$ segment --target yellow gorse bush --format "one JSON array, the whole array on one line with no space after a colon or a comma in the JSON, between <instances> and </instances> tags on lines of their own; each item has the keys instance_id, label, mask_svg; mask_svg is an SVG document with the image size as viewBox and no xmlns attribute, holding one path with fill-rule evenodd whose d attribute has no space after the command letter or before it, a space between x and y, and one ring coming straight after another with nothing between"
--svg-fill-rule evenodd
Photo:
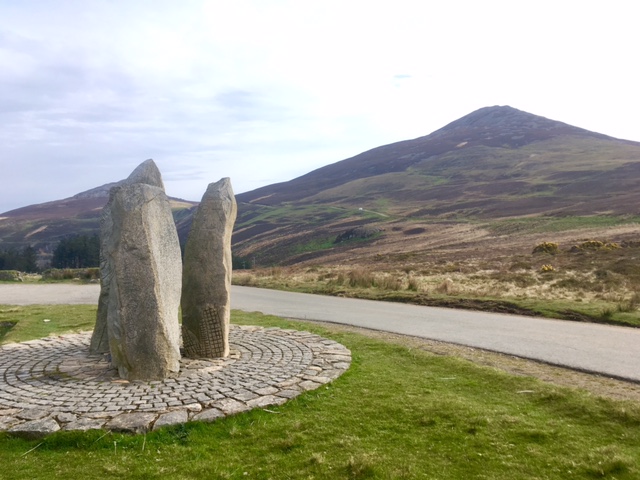
<instances>
[{"instance_id":1,"label":"yellow gorse bush","mask_svg":"<svg viewBox=\"0 0 640 480\"><path fill-rule=\"evenodd\" d=\"M534 248L532 253L536 254L537 253L545 253L553 255L557 254L559 251L559 244L552 242L543 242Z\"/></svg>"}]
</instances>

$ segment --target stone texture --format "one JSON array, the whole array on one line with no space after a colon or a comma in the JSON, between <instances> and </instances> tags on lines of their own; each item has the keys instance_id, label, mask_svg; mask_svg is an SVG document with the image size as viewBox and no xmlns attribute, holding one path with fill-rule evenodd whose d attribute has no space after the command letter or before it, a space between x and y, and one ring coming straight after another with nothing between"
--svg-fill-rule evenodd
<instances>
[{"instance_id":1,"label":"stone texture","mask_svg":"<svg viewBox=\"0 0 640 480\"><path fill-rule=\"evenodd\" d=\"M65 423L69 423L77 421L77 415L70 413L69 413L64 412L57 415L56 418L58 422Z\"/></svg>"},{"instance_id":2,"label":"stone texture","mask_svg":"<svg viewBox=\"0 0 640 480\"><path fill-rule=\"evenodd\" d=\"M121 183L124 185L129 185L139 183L155 186L164 190L164 184L160 172L155 163L152 159L148 159L137 166L131 174Z\"/></svg>"},{"instance_id":3,"label":"stone texture","mask_svg":"<svg viewBox=\"0 0 640 480\"><path fill-rule=\"evenodd\" d=\"M21 423L20 420L14 417L8 416L0 416L0 431L2 430L6 430L12 426L18 423Z\"/></svg>"},{"instance_id":4,"label":"stone texture","mask_svg":"<svg viewBox=\"0 0 640 480\"><path fill-rule=\"evenodd\" d=\"M205 358L226 357L229 353L229 342L230 294L232 269L231 248L231 236L237 212L236 203L229 178L224 178L217 182L209 185L195 214L185 249L182 292L182 332L185 355L191 358Z\"/></svg>"},{"instance_id":5,"label":"stone texture","mask_svg":"<svg viewBox=\"0 0 640 480\"><path fill-rule=\"evenodd\" d=\"M247 410L250 408L244 403L239 401L232 398L226 398L215 402L213 406L221 410L227 415L233 415Z\"/></svg>"},{"instance_id":6,"label":"stone texture","mask_svg":"<svg viewBox=\"0 0 640 480\"><path fill-rule=\"evenodd\" d=\"M174 410L160 415L154 424L153 429L154 430L167 426L186 423L188 420L188 412L185 410Z\"/></svg>"},{"instance_id":7,"label":"stone texture","mask_svg":"<svg viewBox=\"0 0 640 480\"><path fill-rule=\"evenodd\" d=\"M216 419L224 417L226 415L221 411L214 408L209 408L211 409L206 409L196 415L191 420L196 421L211 422L216 420Z\"/></svg>"},{"instance_id":8,"label":"stone texture","mask_svg":"<svg viewBox=\"0 0 640 480\"><path fill-rule=\"evenodd\" d=\"M115 417L109 422L106 424L106 428L113 431L119 431L139 433L145 433L149 431L151 423L156 419L156 414L150 413L136 412L134 413L123 413Z\"/></svg>"},{"instance_id":9,"label":"stone texture","mask_svg":"<svg viewBox=\"0 0 640 480\"><path fill-rule=\"evenodd\" d=\"M109 340L107 328L107 312L109 289L111 274L111 266L108 257L102 253L106 250L102 242L104 235L101 235L101 252L100 258L101 288L96 319L96 324L91 338L90 349L90 354L101 354L109 352ZM161 188L164 192L164 186L160 172L153 160L149 159L142 163L132 172L128 178L117 183L110 191L110 199L103 209L100 220L100 228L101 232L107 232L111 230L113 226L113 221L111 217L111 211L113 199L113 189L123 185L131 185L137 183L145 184Z\"/></svg>"},{"instance_id":10,"label":"stone texture","mask_svg":"<svg viewBox=\"0 0 640 480\"><path fill-rule=\"evenodd\" d=\"M49 412L45 409L39 408L33 408L27 409L21 411L17 416L19 418L25 420L35 420L43 418L48 416Z\"/></svg>"},{"instance_id":11,"label":"stone texture","mask_svg":"<svg viewBox=\"0 0 640 480\"><path fill-rule=\"evenodd\" d=\"M61 429L59 425L53 418L45 418L31 421L17 425L8 430L9 432L15 435L31 439L40 438Z\"/></svg>"},{"instance_id":12,"label":"stone texture","mask_svg":"<svg viewBox=\"0 0 640 480\"><path fill-rule=\"evenodd\" d=\"M105 421L103 418L94 418L82 417L75 421L69 423L64 426L63 430L77 431L81 431L98 430L103 428Z\"/></svg>"},{"instance_id":13,"label":"stone texture","mask_svg":"<svg viewBox=\"0 0 640 480\"><path fill-rule=\"evenodd\" d=\"M272 395L269 395L256 398L247 402L248 407L253 408L263 407L275 405L281 405L287 401L285 397L277 397Z\"/></svg>"},{"instance_id":14,"label":"stone texture","mask_svg":"<svg viewBox=\"0 0 640 480\"><path fill-rule=\"evenodd\" d=\"M150 380L166 378L179 370L179 329L178 316L181 286L179 281L182 271L180 246L168 199L160 187L139 183L132 183L113 189L109 209L109 228L101 231L102 239L101 243L109 270L103 276L107 287L106 312L108 337L112 363L122 378L129 380Z\"/></svg>"}]
</instances>

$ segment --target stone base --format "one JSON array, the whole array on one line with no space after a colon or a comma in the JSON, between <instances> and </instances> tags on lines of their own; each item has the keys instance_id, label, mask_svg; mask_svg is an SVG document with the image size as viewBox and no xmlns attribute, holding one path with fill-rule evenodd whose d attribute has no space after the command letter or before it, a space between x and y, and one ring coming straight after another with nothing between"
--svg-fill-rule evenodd
<instances>
[{"instance_id":1,"label":"stone base","mask_svg":"<svg viewBox=\"0 0 640 480\"><path fill-rule=\"evenodd\" d=\"M312 390L335 379L348 369L351 361L350 351L338 343L307 332L260 327L232 326L229 337L231 354L228 358L210 360L182 358L180 373L166 380L145 382L121 380L109 363L108 356L88 356L91 332L52 337L0 347L0 430L31 437L41 436L60 430L78 430L101 429L141 433L164 426L192 421L208 421L256 408L279 405L307 390Z\"/></svg>"}]
</instances>

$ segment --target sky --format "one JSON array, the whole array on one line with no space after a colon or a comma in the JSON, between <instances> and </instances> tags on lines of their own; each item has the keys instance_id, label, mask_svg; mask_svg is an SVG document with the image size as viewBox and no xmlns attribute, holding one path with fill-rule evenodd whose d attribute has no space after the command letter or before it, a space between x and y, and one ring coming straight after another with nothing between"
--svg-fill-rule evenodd
<instances>
[{"instance_id":1,"label":"sky","mask_svg":"<svg viewBox=\"0 0 640 480\"><path fill-rule=\"evenodd\" d=\"M640 69L637 64L640 37L635 0L521 0L294 0L0 0L0 213L23 206L61 199L126 177L141 162L152 157L162 173L168 195L198 201L210 183L229 176L236 194L289 179L382 145L426 135L479 108L501 104L619 138L640 141Z\"/></svg>"}]
</instances>

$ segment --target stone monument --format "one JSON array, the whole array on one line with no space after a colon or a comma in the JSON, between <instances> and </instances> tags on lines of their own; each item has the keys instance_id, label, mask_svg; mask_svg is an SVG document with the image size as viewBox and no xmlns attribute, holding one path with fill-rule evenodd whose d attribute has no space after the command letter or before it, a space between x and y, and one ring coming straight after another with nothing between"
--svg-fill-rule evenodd
<instances>
[{"instance_id":1,"label":"stone monument","mask_svg":"<svg viewBox=\"0 0 640 480\"><path fill-rule=\"evenodd\" d=\"M180 301L182 265L178 236L159 172L152 160L142 163L121 185L112 189L109 201L101 219L101 293L96 327L91 349L95 351L103 350L105 329L107 336L112 365L117 368L121 377L130 380L159 380L179 371L180 354L178 314Z\"/></svg>"},{"instance_id":2,"label":"stone monument","mask_svg":"<svg viewBox=\"0 0 640 480\"><path fill-rule=\"evenodd\" d=\"M95 327L92 334L90 345L90 355L109 353L109 340L107 328L107 302L109 291L109 285L111 273L110 264L107 257L104 253L107 247L103 244L107 236L103 232L110 232L114 226L111 217L111 207L113 200L113 195L110 195L109 201L103 208L100 220L100 229L101 233L100 238L101 243L100 248L100 280L101 286ZM119 182L116 187L138 183L146 184L158 187L164 190L164 186L160 172L153 160L149 159L142 163L130 174L128 178Z\"/></svg>"},{"instance_id":3,"label":"stone monument","mask_svg":"<svg viewBox=\"0 0 640 480\"><path fill-rule=\"evenodd\" d=\"M226 357L229 352L228 336L229 332L231 275L232 271L231 244L231 236L237 212L237 206L229 178L225 178L209 185L195 214L184 253L184 264L182 282L182 333L185 356L193 358L205 358Z\"/></svg>"}]
</instances>

